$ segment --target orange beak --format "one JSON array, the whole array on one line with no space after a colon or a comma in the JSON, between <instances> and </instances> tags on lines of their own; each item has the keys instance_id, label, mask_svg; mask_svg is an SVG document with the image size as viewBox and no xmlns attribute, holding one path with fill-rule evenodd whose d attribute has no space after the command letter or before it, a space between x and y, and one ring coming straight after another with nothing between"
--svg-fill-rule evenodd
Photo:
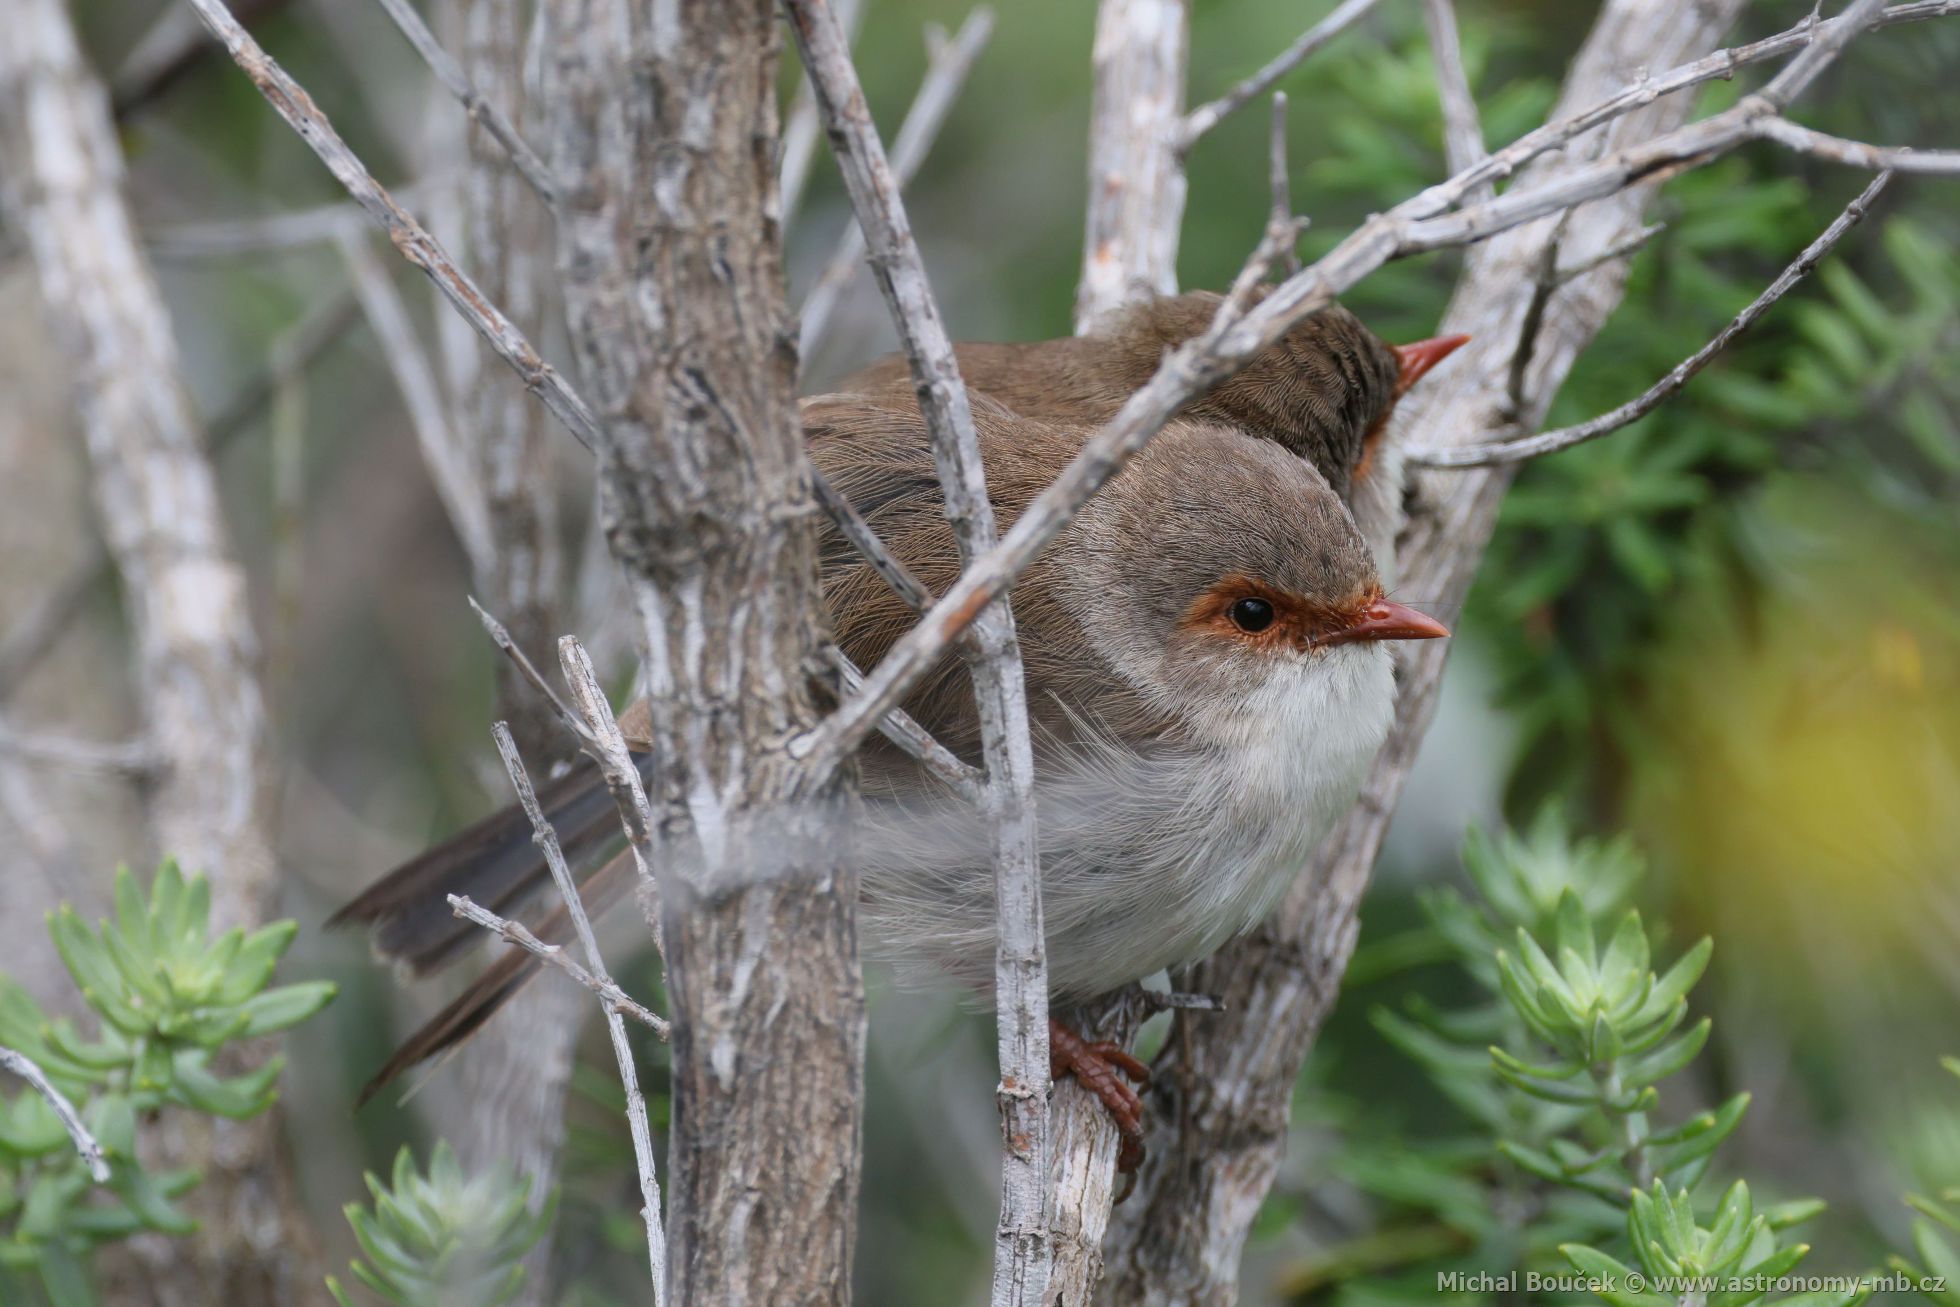
<instances>
[{"instance_id":1,"label":"orange beak","mask_svg":"<svg viewBox=\"0 0 1960 1307\"><path fill-rule=\"evenodd\" d=\"M1395 390L1397 399L1404 394L1424 375L1470 340L1469 336L1460 334L1433 338L1391 348L1400 367Z\"/></svg>"},{"instance_id":2,"label":"orange beak","mask_svg":"<svg viewBox=\"0 0 1960 1307\"><path fill-rule=\"evenodd\" d=\"M1322 648L1351 642L1443 638L1450 634L1449 630L1437 620L1410 607L1385 599L1378 599L1363 609L1359 615L1345 626L1319 638L1315 643Z\"/></svg>"}]
</instances>

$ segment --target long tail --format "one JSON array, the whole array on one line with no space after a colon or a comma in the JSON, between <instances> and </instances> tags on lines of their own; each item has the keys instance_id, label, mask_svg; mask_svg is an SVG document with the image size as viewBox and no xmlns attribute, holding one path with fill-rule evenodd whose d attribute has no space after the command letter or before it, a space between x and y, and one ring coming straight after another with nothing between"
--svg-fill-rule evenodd
<instances>
[{"instance_id":1,"label":"long tail","mask_svg":"<svg viewBox=\"0 0 1960 1307\"><path fill-rule=\"evenodd\" d=\"M455 998L408 1037L360 1091L355 1106L361 1107L405 1071L458 1045L475 1033L543 968L543 961L527 950L511 947ZM623 850L605 863L580 886L581 899L589 915L596 917L625 895L633 880L632 850ZM573 936L568 909L561 903L537 923L532 932L545 943L566 944Z\"/></svg>"},{"instance_id":2,"label":"long tail","mask_svg":"<svg viewBox=\"0 0 1960 1307\"><path fill-rule=\"evenodd\" d=\"M520 808L511 804L387 873L328 920L329 927L358 923L369 926L376 953L423 976L442 969L484 935L480 928L455 916L446 898L460 894L503 916L516 915L549 881L530 823ZM535 958L515 948L495 962L453 1002L411 1037L363 1092L362 1101L403 1070L469 1036L535 974ZM615 804L595 765L583 761L572 772L540 788L538 798L576 875L598 863L605 849L622 838ZM587 911L595 915L630 885L630 858L614 858L584 880ZM569 919L561 903L532 929L548 943L569 938ZM635 755L643 774L650 770L651 754Z\"/></svg>"}]
</instances>

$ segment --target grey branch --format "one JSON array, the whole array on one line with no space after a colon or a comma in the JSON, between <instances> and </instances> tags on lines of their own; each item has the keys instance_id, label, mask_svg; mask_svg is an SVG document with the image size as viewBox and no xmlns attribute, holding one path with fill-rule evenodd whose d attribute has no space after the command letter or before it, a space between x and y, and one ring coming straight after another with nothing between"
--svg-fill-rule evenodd
<instances>
[{"instance_id":1,"label":"grey branch","mask_svg":"<svg viewBox=\"0 0 1960 1307\"><path fill-rule=\"evenodd\" d=\"M110 1169L100 1145L90 1132L71 1103L46 1077L39 1067L25 1055L9 1047L0 1046L0 1065L24 1081L42 1097L61 1122L94 1181L100 1185L110 1180Z\"/></svg>"},{"instance_id":2,"label":"grey branch","mask_svg":"<svg viewBox=\"0 0 1960 1307\"><path fill-rule=\"evenodd\" d=\"M1378 0L1345 0L1332 13L1304 33L1288 48L1256 72L1216 99L1200 106L1184 117L1177 130L1176 149L1180 155L1188 152L1197 141L1221 122L1269 89L1282 78L1366 14Z\"/></svg>"},{"instance_id":3,"label":"grey branch","mask_svg":"<svg viewBox=\"0 0 1960 1307\"><path fill-rule=\"evenodd\" d=\"M1907 147L1883 147L1829 135L1777 117L1763 122L1759 130L1763 137L1786 148L1832 162L1863 169L1952 176L1960 174L1960 150L1917 150Z\"/></svg>"},{"instance_id":4,"label":"grey branch","mask_svg":"<svg viewBox=\"0 0 1960 1307\"><path fill-rule=\"evenodd\" d=\"M118 773L139 778L155 774L162 761L154 745L143 739L118 742L103 742L77 739L61 735L22 732L0 722L0 753L31 761L79 770Z\"/></svg>"},{"instance_id":5,"label":"grey branch","mask_svg":"<svg viewBox=\"0 0 1960 1307\"><path fill-rule=\"evenodd\" d=\"M800 82L781 135L779 181L780 205L786 224L798 209L814 163L821 130L813 89L807 77ZM854 42L863 16L864 0L837 0L835 7L846 33Z\"/></svg>"},{"instance_id":6,"label":"grey branch","mask_svg":"<svg viewBox=\"0 0 1960 1307\"><path fill-rule=\"evenodd\" d=\"M656 1306L664 1304L666 1250L652 1139L632 1051L626 1036L621 1009L607 998L604 1015L626 1097L626 1110L637 1164ZM534 840L543 853L553 881L567 909L592 979L617 991L606 968L593 931L555 833L543 813L508 728L500 721L493 729L494 738L521 805L533 827Z\"/></svg>"},{"instance_id":7,"label":"grey branch","mask_svg":"<svg viewBox=\"0 0 1960 1307\"><path fill-rule=\"evenodd\" d=\"M442 47L409 0L378 0L447 91L459 101L473 122L479 124L507 153L514 167L548 208L555 204L555 189L549 169L502 110L479 93L459 63Z\"/></svg>"},{"instance_id":8,"label":"grey branch","mask_svg":"<svg viewBox=\"0 0 1960 1307\"><path fill-rule=\"evenodd\" d=\"M1298 238L1307 223L1293 214L1289 173L1287 122L1288 98L1283 92L1275 92L1272 103L1269 133L1268 162L1270 203L1266 232L1268 240L1277 239L1285 243L1278 260L1285 275L1290 276L1302 270L1297 250Z\"/></svg>"},{"instance_id":9,"label":"grey branch","mask_svg":"<svg viewBox=\"0 0 1960 1307\"><path fill-rule=\"evenodd\" d=\"M562 946L543 942L521 923L501 917L483 908L468 897L451 894L446 898L456 915L479 925L555 967L599 997L609 1011L631 1018L650 1029L664 1042L671 1039L671 1026L666 1020L630 996L608 976L594 974L574 961Z\"/></svg>"},{"instance_id":10,"label":"grey branch","mask_svg":"<svg viewBox=\"0 0 1960 1307\"><path fill-rule=\"evenodd\" d=\"M473 575L485 576L495 563L485 490L477 473L477 464L448 418L448 407L429 354L424 348L406 306L388 271L367 245L367 233L352 230L339 237L338 244L356 296L382 349L384 362L397 385L435 492L471 563Z\"/></svg>"},{"instance_id":11,"label":"grey branch","mask_svg":"<svg viewBox=\"0 0 1960 1307\"><path fill-rule=\"evenodd\" d=\"M1518 462L1571 447L1617 431L1653 411L1680 390L1715 357L1808 274L1867 213L1870 204L1894 176L1887 171L1879 176L1758 296L1701 349L1681 363L1639 397L1587 422L1521 439L1453 447L1411 455L1411 460L1435 467L1485 467Z\"/></svg>"},{"instance_id":12,"label":"grey branch","mask_svg":"<svg viewBox=\"0 0 1960 1307\"><path fill-rule=\"evenodd\" d=\"M474 597L469 597L469 604L497 648L512 664L524 680L548 703L559 720L597 761L601 761L599 740L587 724L562 699L520 646L515 643L505 625L481 606Z\"/></svg>"},{"instance_id":13,"label":"grey branch","mask_svg":"<svg viewBox=\"0 0 1960 1307\"><path fill-rule=\"evenodd\" d=\"M1051 1256L1046 1211L1049 1071L1047 977L1033 794L1034 764L1021 656L1010 607L1002 602L977 618L967 653L986 759L986 803L997 900L996 1007L1000 1079L996 1095L1003 1126L1002 1185L992 1295L993 1307L1038 1307L1047 1292ZM995 522L968 397L899 195L899 183L868 114L842 29L826 0L786 0L787 11L879 282L904 347L929 434L950 524L963 562L970 562L996 546Z\"/></svg>"},{"instance_id":14,"label":"grey branch","mask_svg":"<svg viewBox=\"0 0 1960 1307\"><path fill-rule=\"evenodd\" d=\"M891 164L900 190L909 184L924 162L973 65L991 35L994 19L991 9L982 6L971 11L953 39L934 41L925 75L892 145ZM837 246L807 294L799 316L799 352L806 360L820 339L865 251L863 229L854 221L846 226Z\"/></svg>"},{"instance_id":15,"label":"grey branch","mask_svg":"<svg viewBox=\"0 0 1960 1307\"><path fill-rule=\"evenodd\" d=\"M896 709L881 722L880 733L923 765L929 772L964 796L977 802L982 800L985 777L981 772L962 761L905 712ZM846 692L855 691L862 683L864 672L834 645L827 649L827 658L838 675L840 684Z\"/></svg>"},{"instance_id":16,"label":"grey branch","mask_svg":"<svg viewBox=\"0 0 1960 1307\"><path fill-rule=\"evenodd\" d=\"M896 558L852 504L835 490L819 470L812 465L810 471L812 488L820 504L849 541L899 597L916 612L923 612L932 602L932 595L903 562Z\"/></svg>"},{"instance_id":17,"label":"grey branch","mask_svg":"<svg viewBox=\"0 0 1960 1307\"><path fill-rule=\"evenodd\" d=\"M1125 305L1146 295L1176 293L1176 251L1187 190L1180 148L1189 37L1186 0L1100 0L1095 34L1083 267L1073 321L1079 335Z\"/></svg>"},{"instance_id":18,"label":"grey branch","mask_svg":"<svg viewBox=\"0 0 1960 1307\"><path fill-rule=\"evenodd\" d=\"M1453 0L1425 0L1424 17L1431 47L1444 126L1445 159L1452 174L1472 168L1487 155L1485 141L1463 59ZM1481 200L1490 197L1491 189L1488 183L1472 192L1471 198Z\"/></svg>"},{"instance_id":19,"label":"grey branch","mask_svg":"<svg viewBox=\"0 0 1960 1307\"><path fill-rule=\"evenodd\" d=\"M455 263L433 236L394 200L346 144L314 102L236 21L222 0L189 0L205 23L278 114L287 121L364 210L385 229L404 258L428 275L437 288L579 441L591 448L597 437L596 421L588 407L509 319Z\"/></svg>"}]
</instances>

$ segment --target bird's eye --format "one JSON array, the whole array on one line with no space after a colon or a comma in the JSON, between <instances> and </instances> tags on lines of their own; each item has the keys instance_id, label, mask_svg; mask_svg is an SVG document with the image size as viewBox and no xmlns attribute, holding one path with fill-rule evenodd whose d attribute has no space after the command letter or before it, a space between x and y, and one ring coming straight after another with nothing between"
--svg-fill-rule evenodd
<instances>
[{"instance_id":1,"label":"bird's eye","mask_svg":"<svg viewBox=\"0 0 1960 1307\"><path fill-rule=\"evenodd\" d=\"M1264 630L1272 624L1276 615L1272 604L1262 598L1246 597L1235 601L1228 611L1229 618L1242 632L1255 633Z\"/></svg>"}]
</instances>

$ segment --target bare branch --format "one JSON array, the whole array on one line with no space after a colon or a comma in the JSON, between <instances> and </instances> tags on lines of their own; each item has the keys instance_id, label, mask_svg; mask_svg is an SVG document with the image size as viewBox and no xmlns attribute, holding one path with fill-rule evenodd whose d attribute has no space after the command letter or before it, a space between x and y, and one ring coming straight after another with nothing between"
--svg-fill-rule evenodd
<instances>
[{"instance_id":1,"label":"bare branch","mask_svg":"<svg viewBox=\"0 0 1960 1307\"><path fill-rule=\"evenodd\" d=\"M1180 155L1186 154L1198 140L1221 122L1272 87L1277 82L1371 10L1378 0L1344 0L1333 12L1306 32L1272 61L1216 99L1198 107L1183 118L1178 128L1175 147Z\"/></svg>"},{"instance_id":2,"label":"bare branch","mask_svg":"<svg viewBox=\"0 0 1960 1307\"><path fill-rule=\"evenodd\" d=\"M1176 293L1176 252L1187 190L1178 138L1183 117L1189 19L1185 0L1100 0L1093 51L1094 81L1089 138L1088 184L1083 265L1074 314L1077 335L1089 330L1108 314L1145 295Z\"/></svg>"},{"instance_id":3,"label":"bare branch","mask_svg":"<svg viewBox=\"0 0 1960 1307\"><path fill-rule=\"evenodd\" d=\"M160 261L190 261L233 258L243 254L282 253L334 241L347 233L362 229L371 221L355 203L343 201L306 208L285 210L257 216L176 222L147 227L142 235L150 256ZM450 178L438 177L412 181L394 193L403 205L413 206L436 198ZM208 34L200 32L200 41L208 41Z\"/></svg>"},{"instance_id":4,"label":"bare branch","mask_svg":"<svg viewBox=\"0 0 1960 1307\"><path fill-rule=\"evenodd\" d=\"M477 576L483 576L495 564L486 497L474 461L451 423L435 370L390 275L368 247L366 233L349 232L337 241L356 295L382 349L384 361L400 392L433 486Z\"/></svg>"},{"instance_id":5,"label":"bare branch","mask_svg":"<svg viewBox=\"0 0 1960 1307\"><path fill-rule=\"evenodd\" d=\"M807 77L799 85L781 136L779 179L780 206L786 224L799 208L814 163L821 127L813 91ZM836 8L847 35L854 43L863 16L864 0L838 0Z\"/></svg>"},{"instance_id":6,"label":"bare branch","mask_svg":"<svg viewBox=\"0 0 1960 1307\"><path fill-rule=\"evenodd\" d=\"M222 0L189 0L205 23L280 116L288 122L366 212L385 228L401 255L428 275L437 288L580 442L592 448L597 437L596 420L587 406L498 307L489 301L434 238L382 188L309 97L236 21Z\"/></svg>"},{"instance_id":7,"label":"bare branch","mask_svg":"<svg viewBox=\"0 0 1960 1307\"><path fill-rule=\"evenodd\" d=\"M820 504L849 541L900 598L916 612L923 612L933 600L930 592L902 562L896 558L856 509L830 485L827 478L814 465L810 468L812 488Z\"/></svg>"},{"instance_id":8,"label":"bare branch","mask_svg":"<svg viewBox=\"0 0 1960 1307\"><path fill-rule=\"evenodd\" d=\"M522 677L549 704L560 721L595 759L599 760L600 745L597 737L586 724L561 698L524 651L514 641L505 625L484 609L474 597L469 597L468 602L499 651L512 663Z\"/></svg>"},{"instance_id":9,"label":"bare branch","mask_svg":"<svg viewBox=\"0 0 1960 1307\"><path fill-rule=\"evenodd\" d=\"M1638 398L1585 423L1514 440L1460 446L1409 455L1412 461L1436 467L1470 468L1515 463L1570 447L1615 432L1653 411L1682 388L1719 353L1753 324L1769 307L1795 287L1866 214L1870 204L1893 177L1892 172L1881 173L1786 269L1707 344L1680 364Z\"/></svg>"},{"instance_id":10,"label":"bare branch","mask_svg":"<svg viewBox=\"0 0 1960 1307\"><path fill-rule=\"evenodd\" d=\"M0 722L0 752L19 758L80 770L110 772L141 778L153 775L163 763L151 742L142 739L111 743L77 739L60 735L20 732Z\"/></svg>"},{"instance_id":11,"label":"bare branch","mask_svg":"<svg viewBox=\"0 0 1960 1307\"><path fill-rule=\"evenodd\" d=\"M444 87L463 105L471 120L481 126L507 153L513 166L549 209L556 204L555 187L548 168L501 109L481 96L459 63L445 51L408 0L378 0Z\"/></svg>"},{"instance_id":12,"label":"bare branch","mask_svg":"<svg viewBox=\"0 0 1960 1307\"><path fill-rule=\"evenodd\" d=\"M653 822L650 804L639 774L589 655L575 636L563 636L559 642L560 665L584 725L583 735L597 746L595 756L619 812L627 839L635 855L637 875L644 893L654 884Z\"/></svg>"},{"instance_id":13,"label":"bare branch","mask_svg":"<svg viewBox=\"0 0 1960 1307\"><path fill-rule=\"evenodd\" d=\"M621 1009L606 996L605 1017L626 1098L626 1109L638 1171L656 1307L665 1303L666 1247L661 1216L661 1201L651 1134L632 1050L627 1039ZM533 827L535 841L543 853L550 875L564 902L592 978L615 991L574 880L564 858L555 832L545 817L507 727L499 721L492 733L521 805Z\"/></svg>"},{"instance_id":14,"label":"bare branch","mask_svg":"<svg viewBox=\"0 0 1960 1307\"><path fill-rule=\"evenodd\" d=\"M9 1047L0 1046L0 1065L23 1080L43 1098L62 1124L96 1184L107 1183L110 1178L110 1169L100 1145L88 1129L71 1103L47 1078L38 1066L25 1055Z\"/></svg>"},{"instance_id":15,"label":"bare branch","mask_svg":"<svg viewBox=\"0 0 1960 1307\"><path fill-rule=\"evenodd\" d=\"M1666 223L1655 223L1644 227L1625 238L1592 255L1569 265L1559 265L1554 268L1550 280L1552 286L1556 288L1585 275L1606 264L1627 258L1645 246L1666 229Z\"/></svg>"},{"instance_id":16,"label":"bare branch","mask_svg":"<svg viewBox=\"0 0 1960 1307\"><path fill-rule=\"evenodd\" d=\"M1916 150L1909 147L1883 147L1833 136L1779 118L1764 121L1758 131L1764 138L1789 149L1828 161L1856 168L1921 174L1960 175L1960 150Z\"/></svg>"},{"instance_id":17,"label":"bare branch","mask_svg":"<svg viewBox=\"0 0 1960 1307\"><path fill-rule=\"evenodd\" d=\"M1269 177L1270 205L1266 234L1282 233L1286 244L1280 256L1280 266L1288 277L1302 270L1297 250L1298 238L1306 223L1293 215L1288 164L1287 116L1288 98L1282 91L1273 95L1269 137Z\"/></svg>"},{"instance_id":18,"label":"bare branch","mask_svg":"<svg viewBox=\"0 0 1960 1307\"><path fill-rule=\"evenodd\" d=\"M479 925L555 967L599 997L607 1010L632 1019L649 1028L664 1042L671 1040L671 1026L667 1021L634 999L609 977L594 974L582 967L568 955L563 947L540 940L520 922L504 918L483 908L468 897L451 894L446 897L456 915Z\"/></svg>"},{"instance_id":19,"label":"bare branch","mask_svg":"<svg viewBox=\"0 0 1960 1307\"><path fill-rule=\"evenodd\" d=\"M962 761L905 712L897 709L883 720L879 729L884 736L926 767L928 771L966 797L977 802L982 800L985 777L981 772ZM840 683L847 692L853 692L862 684L864 673L841 649L831 645L826 651L828 660L839 677Z\"/></svg>"},{"instance_id":20,"label":"bare branch","mask_svg":"<svg viewBox=\"0 0 1960 1307\"><path fill-rule=\"evenodd\" d=\"M891 162L897 188L907 187L923 163L973 65L991 35L994 21L992 9L982 6L971 11L952 40L935 43L923 80L893 142ZM807 361L865 253L863 229L854 221L846 225L837 247L807 294L799 316L799 352Z\"/></svg>"},{"instance_id":21,"label":"bare branch","mask_svg":"<svg viewBox=\"0 0 1960 1307\"><path fill-rule=\"evenodd\" d=\"M1046 1293L1051 1255L1046 1216L1049 1070L1047 976L1033 797L1034 767L1023 670L1011 609L1003 602L975 621L968 656L983 743L987 781L985 812L992 848L997 908L995 989L1000 1079L996 1094L1003 1127L1001 1214L997 1228L993 1296L994 1307L1038 1307ZM996 546L995 522L967 394L899 195L899 184L867 112L842 29L825 0L786 0L786 8L879 282L906 352L931 442L950 524L962 561L969 562Z\"/></svg>"},{"instance_id":22,"label":"bare branch","mask_svg":"<svg viewBox=\"0 0 1960 1307\"><path fill-rule=\"evenodd\" d=\"M1425 0L1424 17L1431 47L1444 126L1445 159L1452 174L1472 168L1487 155L1485 141L1463 59L1453 0ZM1480 201L1490 197L1491 187L1487 184L1472 191L1470 198Z\"/></svg>"}]
</instances>

